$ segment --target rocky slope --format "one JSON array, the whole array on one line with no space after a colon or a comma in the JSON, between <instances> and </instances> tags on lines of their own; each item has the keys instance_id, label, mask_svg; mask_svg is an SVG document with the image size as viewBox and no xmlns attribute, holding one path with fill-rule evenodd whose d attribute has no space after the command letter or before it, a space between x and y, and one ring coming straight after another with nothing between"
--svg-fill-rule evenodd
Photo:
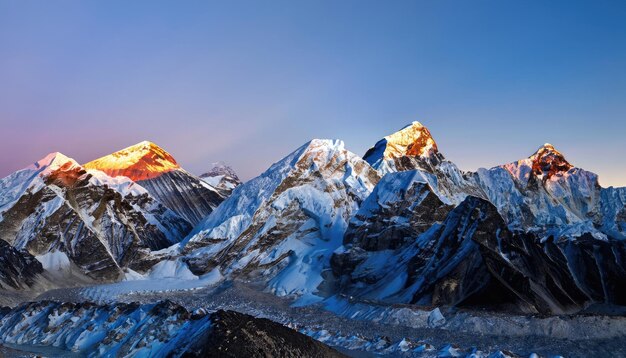
<instances>
[{"instance_id":1,"label":"rocky slope","mask_svg":"<svg viewBox=\"0 0 626 358\"><path fill-rule=\"evenodd\" d=\"M163 149L151 142L145 141L85 164L84 167L89 170L98 170L112 177L126 177L137 183L148 191L152 196L193 225L197 224L225 199L217 189L181 168L172 156Z\"/></svg>"},{"instance_id":2,"label":"rocky slope","mask_svg":"<svg viewBox=\"0 0 626 358\"><path fill-rule=\"evenodd\" d=\"M35 282L36 278L43 272L43 267L33 256L26 252L16 250L5 241L0 239L0 289L23 289L32 286Z\"/></svg>"},{"instance_id":3,"label":"rocky slope","mask_svg":"<svg viewBox=\"0 0 626 358\"><path fill-rule=\"evenodd\" d=\"M330 348L322 343L296 331L264 318L255 318L249 315L231 311L224 311L220 310L211 315L212 329L201 344L200 348L187 354L193 356L214 356L239 358L240 357L344 357L344 355Z\"/></svg>"},{"instance_id":4,"label":"rocky slope","mask_svg":"<svg viewBox=\"0 0 626 358\"><path fill-rule=\"evenodd\" d=\"M308 295L323 289L319 287L328 271L330 255L341 243L348 221L379 180L378 174L364 161L344 148L343 141L313 140L275 164L263 174L236 188L231 196L196 229L183 248L186 261L194 273L203 273L218 267L228 278L240 275L257 276L267 283L267 288L280 295Z\"/></svg>"},{"instance_id":5,"label":"rocky slope","mask_svg":"<svg viewBox=\"0 0 626 358\"><path fill-rule=\"evenodd\" d=\"M60 303L44 302L28 303L12 309L2 309L0 313L0 341L13 347L28 351L29 347L50 346L67 355L78 355L90 357L110 356L127 357L204 357L208 356L231 357L341 357L342 355L321 343L272 321L230 311L218 311L210 314L203 311L192 313L182 307L167 301L151 304L116 304L99 306L92 303Z\"/></svg>"}]
</instances>

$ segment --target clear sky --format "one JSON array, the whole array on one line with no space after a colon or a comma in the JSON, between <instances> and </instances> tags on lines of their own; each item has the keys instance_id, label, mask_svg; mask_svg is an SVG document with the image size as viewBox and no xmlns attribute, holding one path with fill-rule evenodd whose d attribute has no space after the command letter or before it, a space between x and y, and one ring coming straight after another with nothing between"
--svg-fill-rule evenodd
<instances>
[{"instance_id":1,"label":"clear sky","mask_svg":"<svg viewBox=\"0 0 626 358\"><path fill-rule=\"evenodd\" d=\"M168 150L186 169L199 174L215 161L224 160L248 180L311 138L340 138L355 153L362 154L380 138L417 119L429 127L443 154L466 170L498 165L526 157L546 141L555 145L573 164L600 174L601 184L626 186L626 1L508 1L449 1L443 0L415 1L235 1L0 1L0 178L56 150L82 163L143 140L151 140Z\"/></svg>"}]
</instances>

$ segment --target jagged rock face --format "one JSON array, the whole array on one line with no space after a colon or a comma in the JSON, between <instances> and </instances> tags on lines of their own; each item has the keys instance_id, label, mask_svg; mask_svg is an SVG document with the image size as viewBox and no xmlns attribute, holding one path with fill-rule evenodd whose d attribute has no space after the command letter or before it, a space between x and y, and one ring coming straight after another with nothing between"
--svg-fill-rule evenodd
<instances>
[{"instance_id":1,"label":"jagged rock face","mask_svg":"<svg viewBox=\"0 0 626 358\"><path fill-rule=\"evenodd\" d=\"M334 272L340 278L341 292L364 299L427 305L478 305L492 307L503 304L526 312L553 313L558 314L576 312L595 302L619 304L626 304L626 267L624 242L619 240L600 241L587 234L574 240L548 241L542 242L532 234L510 231L494 206L485 200L469 197L448 214L441 224L434 223L430 229L414 238L413 242L395 249L367 251L357 245L345 244L347 249L334 255L332 262ZM384 203L378 212L384 213L389 203ZM384 242L389 239L379 238Z\"/></svg>"},{"instance_id":2,"label":"jagged rock face","mask_svg":"<svg viewBox=\"0 0 626 358\"><path fill-rule=\"evenodd\" d=\"M623 240L626 238L626 188L603 188L600 193L600 210L602 221L601 230L609 236Z\"/></svg>"},{"instance_id":3,"label":"jagged rock face","mask_svg":"<svg viewBox=\"0 0 626 358\"><path fill-rule=\"evenodd\" d=\"M504 285L519 307L542 313L569 313L578 311L591 303L605 303L626 305L626 260L626 244L620 240L599 241L587 233L575 240L547 241L541 244L535 236L521 233L513 234L505 229L501 229L496 237L483 236L474 239L481 245L480 252L491 275ZM471 299L486 305L491 301L491 292L484 292Z\"/></svg>"},{"instance_id":4,"label":"jagged rock face","mask_svg":"<svg viewBox=\"0 0 626 358\"><path fill-rule=\"evenodd\" d=\"M495 235L498 228L493 219L481 213L490 203L477 198L469 197L453 210L440 202L426 200L434 194L422 185L421 189L425 200L418 202L415 208L418 212L439 211L438 217L446 216L440 224L435 221L425 232L418 215L417 223L407 225L419 228L412 240L405 240L405 244L395 249L386 249L364 254L362 248L346 245L348 250L333 257L333 268L336 274L341 277L342 291L358 297L391 302L453 305L461 302L472 293L489 284L490 277L480 255L477 244L473 241L473 236L488 235ZM340 265L346 256L357 263L352 268ZM379 212L386 213L387 203L381 205ZM423 208L418 208L421 204L425 204ZM358 262L359 252L362 256Z\"/></svg>"},{"instance_id":5,"label":"jagged rock face","mask_svg":"<svg viewBox=\"0 0 626 358\"><path fill-rule=\"evenodd\" d=\"M556 174L566 172L574 166L565 160L564 156L550 144L548 142L542 147L531 157L532 161L532 172L535 177L549 179Z\"/></svg>"},{"instance_id":6,"label":"jagged rock face","mask_svg":"<svg viewBox=\"0 0 626 358\"><path fill-rule=\"evenodd\" d=\"M0 313L0 339L5 343L28 346L50 346L66 352L91 357L109 356L130 357L215 357L343 357L338 352L302 334L274 322L231 311L218 311L214 313L199 312L193 313L169 301L143 305L118 303L110 305L98 305L91 303L61 303L44 301L27 303L12 309L3 309Z\"/></svg>"},{"instance_id":7,"label":"jagged rock face","mask_svg":"<svg viewBox=\"0 0 626 358\"><path fill-rule=\"evenodd\" d=\"M181 240L191 228L187 222L150 197L145 190L129 180L115 180L101 173L89 173L74 161L61 155L55 155L2 180L4 189L12 194L9 202L3 206L3 215L0 224L0 238L10 243L17 248L26 250L36 256L61 251L87 275L97 280L114 280L121 277L123 268L130 267L144 272L148 263L144 262L150 251L167 247Z\"/></svg>"},{"instance_id":8,"label":"jagged rock face","mask_svg":"<svg viewBox=\"0 0 626 358\"><path fill-rule=\"evenodd\" d=\"M33 256L26 252L17 250L10 245L5 240L0 240L0 289L5 289L9 287L15 289L23 289L33 285L37 276L43 272L42 266Z\"/></svg>"},{"instance_id":9,"label":"jagged rock face","mask_svg":"<svg viewBox=\"0 0 626 358\"><path fill-rule=\"evenodd\" d=\"M331 254L341 243L348 221L379 180L378 174L364 161L346 150L341 141L314 140L274 165L260 176L238 187L228 199L197 228L185 247L186 259L192 270L201 273L217 267L228 276L243 274L259 276L273 292L282 295L314 293L318 291Z\"/></svg>"},{"instance_id":10,"label":"jagged rock face","mask_svg":"<svg viewBox=\"0 0 626 358\"><path fill-rule=\"evenodd\" d=\"M223 162L218 162L213 164L210 170L200 176L201 179L218 190L223 197L228 197L237 186L241 185L241 181L233 169L229 167Z\"/></svg>"},{"instance_id":11,"label":"jagged rock face","mask_svg":"<svg viewBox=\"0 0 626 358\"><path fill-rule=\"evenodd\" d=\"M457 205L468 195L485 199L494 204L511 229L532 232L544 240L552 236L559 238L576 238L588 232L598 239L605 240L609 237L626 239L625 222L621 214L624 210L623 189L601 188L596 175L576 167L569 163L562 154L550 144L545 144L529 157L515 162L489 169L479 169L476 173L462 172L439 152L430 132L417 121L398 132L384 138L365 155L366 160L382 173L412 170L421 171L425 180L442 201L448 204Z\"/></svg>"},{"instance_id":12,"label":"jagged rock face","mask_svg":"<svg viewBox=\"0 0 626 358\"><path fill-rule=\"evenodd\" d=\"M462 173L441 155L420 124L414 124L386 138L366 154L368 161L381 172L387 173L350 223L342 248L332 258L332 266L342 292L361 298L393 302L454 305L483 305L510 304L528 312L563 313L579 310L594 302L623 303L624 262L623 249L625 236L626 190L622 188L601 188L596 175L573 166L552 145L546 144L526 159L490 169L480 169L475 173ZM421 197L433 197L433 193L440 201L420 201ZM416 212L433 213L433 217L415 216ZM444 204L458 205L454 210ZM414 169L416 174L409 172L392 174ZM425 150L414 150L421 145Z\"/></svg>"},{"instance_id":13,"label":"jagged rock face","mask_svg":"<svg viewBox=\"0 0 626 358\"><path fill-rule=\"evenodd\" d=\"M138 181L138 183L147 190L154 197L170 209L178 214L194 225L198 223L212 212L225 198L215 189L200 179L190 174L183 170L174 170L150 179Z\"/></svg>"},{"instance_id":14,"label":"jagged rock face","mask_svg":"<svg viewBox=\"0 0 626 358\"><path fill-rule=\"evenodd\" d=\"M371 195L366 199L350 222L344 237L344 244L361 248L367 251L394 250L412 243L416 237L423 233L434 224L443 220L452 207L443 203L439 198L424 181L422 173L418 171L410 171L408 172L392 173L385 176L375 188Z\"/></svg>"},{"instance_id":15,"label":"jagged rock face","mask_svg":"<svg viewBox=\"0 0 626 358\"><path fill-rule=\"evenodd\" d=\"M154 143L145 141L90 162L84 165L85 169L101 171L112 177L122 176L130 179L145 188L151 195L180 216L184 218L193 225L197 224L225 199L219 191L199 178L183 170L169 153Z\"/></svg>"}]
</instances>

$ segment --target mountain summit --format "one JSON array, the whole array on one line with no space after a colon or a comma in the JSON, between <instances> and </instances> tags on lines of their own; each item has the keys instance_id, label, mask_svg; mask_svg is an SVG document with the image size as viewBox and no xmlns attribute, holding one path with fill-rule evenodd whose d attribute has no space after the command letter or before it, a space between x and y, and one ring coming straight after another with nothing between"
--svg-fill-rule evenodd
<instances>
[{"instance_id":1,"label":"mountain summit","mask_svg":"<svg viewBox=\"0 0 626 358\"><path fill-rule=\"evenodd\" d=\"M173 157L166 151L157 145L149 141L144 141L90 162L84 165L84 168L100 170L113 177L118 176L125 176L134 181L145 180L155 178L165 173L181 168Z\"/></svg>"},{"instance_id":2,"label":"mountain summit","mask_svg":"<svg viewBox=\"0 0 626 358\"><path fill-rule=\"evenodd\" d=\"M413 157L429 158L438 152L437 146L428 129L419 122L415 121L396 132L390 135L386 136L375 144L375 146L369 149L363 158L374 167L381 167L384 161L392 161L406 156Z\"/></svg>"},{"instance_id":3,"label":"mountain summit","mask_svg":"<svg viewBox=\"0 0 626 358\"><path fill-rule=\"evenodd\" d=\"M60 169L68 169L72 167L78 167L79 165L74 159L70 158L59 152L54 152L45 156L45 157L34 163L26 169L41 170L52 171Z\"/></svg>"},{"instance_id":4,"label":"mountain summit","mask_svg":"<svg viewBox=\"0 0 626 358\"><path fill-rule=\"evenodd\" d=\"M574 167L565 158L562 153L555 149L553 145L546 143L535 152L530 158L532 161L532 171L537 176L546 176L548 179L556 173L565 172Z\"/></svg>"}]
</instances>

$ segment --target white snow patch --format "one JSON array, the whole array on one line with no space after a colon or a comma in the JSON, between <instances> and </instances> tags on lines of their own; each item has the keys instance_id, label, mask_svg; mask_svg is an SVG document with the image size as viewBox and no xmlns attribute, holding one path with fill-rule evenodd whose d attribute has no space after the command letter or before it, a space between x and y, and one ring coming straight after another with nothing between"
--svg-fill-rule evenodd
<instances>
[{"instance_id":1,"label":"white snow patch","mask_svg":"<svg viewBox=\"0 0 626 358\"><path fill-rule=\"evenodd\" d=\"M70 261L68 257L64 252L58 251L52 251L54 252L49 252L43 255L40 255L35 257L43 266L44 270L51 271L62 271L70 268Z\"/></svg>"}]
</instances>

